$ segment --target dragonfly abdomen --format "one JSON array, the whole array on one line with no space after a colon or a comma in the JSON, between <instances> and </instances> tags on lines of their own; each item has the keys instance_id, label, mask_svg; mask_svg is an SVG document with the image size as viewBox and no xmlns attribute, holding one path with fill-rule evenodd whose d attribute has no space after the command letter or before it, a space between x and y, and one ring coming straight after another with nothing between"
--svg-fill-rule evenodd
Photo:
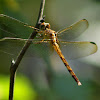
<instances>
[{"instance_id":1,"label":"dragonfly abdomen","mask_svg":"<svg viewBox=\"0 0 100 100\"><path fill-rule=\"evenodd\" d=\"M68 70L69 72L80 87L81 83L75 74L72 69L69 65L61 51L58 44L57 43L53 43L53 46L55 50L61 59Z\"/></svg>"}]
</instances>

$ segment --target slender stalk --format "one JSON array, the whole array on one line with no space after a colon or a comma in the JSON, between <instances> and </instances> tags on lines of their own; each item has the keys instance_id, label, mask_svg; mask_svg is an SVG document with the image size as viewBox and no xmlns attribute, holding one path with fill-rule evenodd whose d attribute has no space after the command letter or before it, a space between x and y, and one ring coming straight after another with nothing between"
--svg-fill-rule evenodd
<instances>
[{"instance_id":1,"label":"slender stalk","mask_svg":"<svg viewBox=\"0 0 100 100\"><path fill-rule=\"evenodd\" d=\"M15 79L15 74L20 63L25 53L30 45L32 41L26 41L26 42L19 54L14 63L14 60L12 61L10 69L10 82L9 95L9 100L13 100L14 87ZM34 26L38 28L39 25L38 25L40 21L42 18L44 9L45 1L46 0L41 0L40 10L39 13L36 25ZM35 30L34 30L32 34L30 35L29 39L31 39L35 38L35 37L37 33Z\"/></svg>"}]
</instances>

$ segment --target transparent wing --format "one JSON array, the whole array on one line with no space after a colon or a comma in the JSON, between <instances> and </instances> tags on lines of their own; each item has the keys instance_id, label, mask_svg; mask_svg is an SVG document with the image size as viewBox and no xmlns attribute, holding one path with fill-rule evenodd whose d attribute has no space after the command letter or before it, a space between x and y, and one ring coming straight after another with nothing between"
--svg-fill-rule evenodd
<instances>
[{"instance_id":1,"label":"transparent wing","mask_svg":"<svg viewBox=\"0 0 100 100\"><path fill-rule=\"evenodd\" d=\"M65 40L69 40L73 39L77 37L85 31L88 27L88 21L85 19L83 19L70 26L66 28L62 29L57 32L58 34L58 38Z\"/></svg>"},{"instance_id":2,"label":"transparent wing","mask_svg":"<svg viewBox=\"0 0 100 100\"><path fill-rule=\"evenodd\" d=\"M32 33L33 32L33 28L31 27L26 23L24 23L14 18L10 17L6 15L0 14L0 38L9 37L17 37L24 38L28 38L31 32Z\"/></svg>"},{"instance_id":3,"label":"transparent wing","mask_svg":"<svg viewBox=\"0 0 100 100\"><path fill-rule=\"evenodd\" d=\"M30 26L26 23L24 23L16 19L3 14L0 14L0 52L1 52L12 55L17 55L19 53L23 46L26 40L24 40L25 37L27 39L29 36L33 31L34 30L33 27ZM7 38L4 37L13 37L13 39ZM14 37L17 37L17 39L14 39ZM22 40L20 39L18 38L22 38Z\"/></svg>"},{"instance_id":4,"label":"transparent wing","mask_svg":"<svg viewBox=\"0 0 100 100\"><path fill-rule=\"evenodd\" d=\"M92 54L96 52L97 50L97 45L93 42L66 42L62 41L64 42L60 42L62 52L67 59L74 59L87 56Z\"/></svg>"},{"instance_id":5,"label":"transparent wing","mask_svg":"<svg viewBox=\"0 0 100 100\"><path fill-rule=\"evenodd\" d=\"M6 37L1 39L0 40L0 52L3 53L13 56L17 56L20 51L24 45L25 43L28 39L14 38ZM46 40L42 41L42 39L31 39L28 41L32 41L32 43L28 49L25 55L28 57L31 57L37 54L37 55L42 56L50 55L53 49L52 48L51 43L50 45L50 40Z\"/></svg>"},{"instance_id":6,"label":"transparent wing","mask_svg":"<svg viewBox=\"0 0 100 100\"><path fill-rule=\"evenodd\" d=\"M10 17L6 15L0 14L0 39L1 37L0 42L0 52L5 53L9 55L9 54L13 56L13 55L16 56L17 56L20 51L22 48L25 42L29 36L33 31L33 27L31 27L26 23L24 23L14 18ZM44 47L48 48L45 46L50 45L46 43L42 43L40 44L35 44L32 46L29 47L32 49L28 49L27 54L26 53L27 57L29 55L28 52L32 55L33 54L35 53L33 52L37 53L34 51L40 52L40 51L42 52L41 55L44 51L46 54L47 50L44 49ZM12 39L10 38L9 39L4 37L13 37ZM43 40L39 40L38 38L37 42L39 42ZM17 37L16 40L14 37ZM48 53L50 51L49 49ZM21 38L23 39L18 39Z\"/></svg>"},{"instance_id":7,"label":"transparent wing","mask_svg":"<svg viewBox=\"0 0 100 100\"><path fill-rule=\"evenodd\" d=\"M74 59L87 56L92 54L96 52L97 50L97 45L93 42L71 42L61 41L59 42L61 47L62 52L67 59ZM37 53L38 55L45 56L49 54L50 56L52 49L53 51L52 45L50 43L51 40L46 39L43 41L39 39L36 39L32 40L28 40L33 42L28 50L26 54L26 56L33 56ZM27 40L28 39L14 38L2 38L4 39L0 39L0 51L1 51L8 54L18 54L24 44Z\"/></svg>"},{"instance_id":8,"label":"transparent wing","mask_svg":"<svg viewBox=\"0 0 100 100\"><path fill-rule=\"evenodd\" d=\"M19 53L23 46L25 42L25 41L16 40L8 38L4 38L0 39L0 53L4 53L8 55L15 56L17 56L18 52Z\"/></svg>"}]
</instances>

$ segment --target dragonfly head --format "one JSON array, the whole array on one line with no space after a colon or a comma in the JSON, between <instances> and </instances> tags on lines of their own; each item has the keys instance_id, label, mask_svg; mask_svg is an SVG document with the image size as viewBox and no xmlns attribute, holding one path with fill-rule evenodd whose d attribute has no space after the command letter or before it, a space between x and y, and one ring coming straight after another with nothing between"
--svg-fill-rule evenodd
<instances>
[{"instance_id":1,"label":"dragonfly head","mask_svg":"<svg viewBox=\"0 0 100 100\"><path fill-rule=\"evenodd\" d=\"M44 22L40 24L40 29L42 30L46 30L46 28L50 29L50 25L51 24L47 23Z\"/></svg>"},{"instance_id":2,"label":"dragonfly head","mask_svg":"<svg viewBox=\"0 0 100 100\"><path fill-rule=\"evenodd\" d=\"M40 29L42 30L46 30L46 28L50 29L50 24L49 23L45 23L45 16L43 16L43 17L40 21L39 26L40 24Z\"/></svg>"}]
</instances>

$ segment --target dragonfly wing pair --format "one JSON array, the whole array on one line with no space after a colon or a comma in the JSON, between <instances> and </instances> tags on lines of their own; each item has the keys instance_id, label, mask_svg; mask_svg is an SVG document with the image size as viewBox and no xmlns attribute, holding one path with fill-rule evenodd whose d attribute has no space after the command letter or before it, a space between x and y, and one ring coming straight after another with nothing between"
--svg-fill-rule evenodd
<instances>
[{"instance_id":1,"label":"dragonfly wing pair","mask_svg":"<svg viewBox=\"0 0 100 100\"><path fill-rule=\"evenodd\" d=\"M32 26L31 26L26 23L24 23L16 19L3 14L0 14L0 52L3 53L1 52L12 55L13 57L13 55L15 56L19 53L23 46L25 42L26 40L27 42L27 39L33 31L34 30ZM34 41L35 45L34 43L33 47L36 46L36 44L35 46L36 42L40 42L41 40L39 39ZM7 38L4 37L9 37L9 39ZM29 56L29 55L30 54L26 55ZM37 46L38 47L40 44ZM30 51L32 50L27 50Z\"/></svg>"},{"instance_id":2,"label":"dragonfly wing pair","mask_svg":"<svg viewBox=\"0 0 100 100\"><path fill-rule=\"evenodd\" d=\"M18 20L13 18L6 15L0 14L0 39L1 37L0 42L0 51L2 51L6 52L4 51L5 49L7 53L7 46L6 48L7 44L4 49L4 44L8 43L7 42L11 44L8 48L13 47L13 49L12 49L13 51L15 46L17 48L18 46L22 47L22 46L25 42L26 41L27 41L28 36L29 38L30 33L32 33L34 28L29 26L27 23L24 23ZM59 41L60 42L62 49L63 50L67 52L65 53L69 55L65 56L69 59L77 58L87 56L96 52L97 51L97 47L95 43L91 42L73 42ZM88 24L87 20L84 19L74 24L69 27L63 29L57 32L58 37L58 41L59 39L59 38L64 40L68 40L68 41L77 37L88 28ZM43 41L39 44L41 36L39 39L37 37L36 40L32 40L34 45L33 46L35 49L35 46L37 51L39 48L42 48L41 52L46 52L51 50L48 48L47 47L51 46L49 45L50 39L48 40ZM15 37L10 39L3 37ZM1 39L3 38L4 38L5 39ZM16 45L17 43L17 47Z\"/></svg>"},{"instance_id":3,"label":"dragonfly wing pair","mask_svg":"<svg viewBox=\"0 0 100 100\"><path fill-rule=\"evenodd\" d=\"M64 51L64 55L65 55L67 59L74 59L87 56L92 54L96 52L97 50L97 45L93 42L70 42L68 41L76 38L82 34L88 27L89 25L87 20L85 19L83 19L70 26L66 28L62 29L57 32L58 34L58 38L60 38L62 40L66 40L69 42L64 41L60 41L60 43L62 51Z\"/></svg>"}]
</instances>

